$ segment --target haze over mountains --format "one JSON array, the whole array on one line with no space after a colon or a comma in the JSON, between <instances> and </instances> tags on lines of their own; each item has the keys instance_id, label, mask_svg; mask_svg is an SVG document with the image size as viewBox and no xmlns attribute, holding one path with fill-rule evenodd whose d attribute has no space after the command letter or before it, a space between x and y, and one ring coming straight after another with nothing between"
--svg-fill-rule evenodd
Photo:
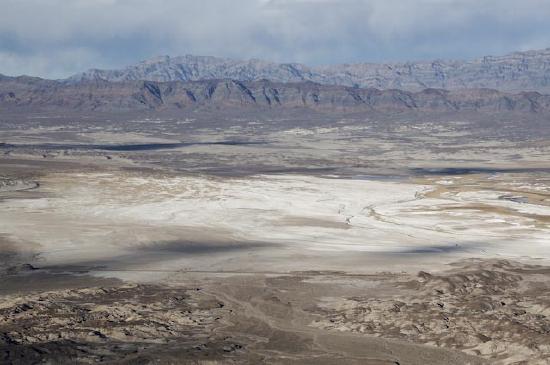
<instances>
[{"instance_id":1,"label":"haze over mountains","mask_svg":"<svg viewBox=\"0 0 550 365\"><path fill-rule=\"evenodd\" d=\"M468 61L439 60L381 64L367 63L312 67L296 63L275 63L255 59L249 60L235 60L223 58L195 56L188 55L179 57L156 57L119 70L106 70L92 69L68 78L72 82L86 80L129 81L141 80L154 81L194 81L208 79L232 79L242 81L251 81L265 79L277 82L293 82L310 81L322 84L384 89L398 89L412 91L418 91L428 88L438 88L450 90L478 88L489 88L504 91L537 91L543 93L550 93L550 48L543 50L517 52L497 57L489 56Z\"/></svg>"}]
</instances>

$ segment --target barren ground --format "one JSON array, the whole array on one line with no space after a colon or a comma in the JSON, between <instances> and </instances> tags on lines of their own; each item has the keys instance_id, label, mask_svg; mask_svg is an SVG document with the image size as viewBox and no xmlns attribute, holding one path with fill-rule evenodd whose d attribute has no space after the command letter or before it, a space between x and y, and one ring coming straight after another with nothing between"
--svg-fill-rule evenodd
<instances>
[{"instance_id":1,"label":"barren ground","mask_svg":"<svg viewBox=\"0 0 550 365\"><path fill-rule=\"evenodd\" d=\"M0 132L0 201L0 360L12 364L114 363L143 364L164 363L427 364L550 364L550 250L550 185L547 137L482 124L473 126L463 121L390 123L385 121L314 121L300 125L286 121L234 120L224 127L187 120L65 123L47 119L5 122Z\"/></svg>"}]
</instances>

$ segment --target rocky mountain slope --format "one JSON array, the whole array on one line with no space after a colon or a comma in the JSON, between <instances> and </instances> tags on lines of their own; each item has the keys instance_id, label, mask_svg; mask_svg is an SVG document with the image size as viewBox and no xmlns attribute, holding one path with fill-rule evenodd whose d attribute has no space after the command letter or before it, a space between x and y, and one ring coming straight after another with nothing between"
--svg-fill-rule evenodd
<instances>
[{"instance_id":1,"label":"rocky mountain slope","mask_svg":"<svg viewBox=\"0 0 550 365\"><path fill-rule=\"evenodd\" d=\"M266 79L276 82L292 82L311 81L323 84L385 89L393 88L411 91L418 91L428 88L439 88L453 90L475 88L490 88L505 91L537 91L550 94L550 49L536 51L518 52L498 57L489 56L469 61L427 61L381 64L368 63L356 64L347 64L319 67L310 67L295 63L275 63L254 59L246 61L212 57L186 56L172 58L167 56L154 58L120 70L106 70L92 69L69 78L69 82L88 80L129 81L141 80L156 81L193 81L207 79L233 79L241 81L250 81Z\"/></svg>"},{"instance_id":2,"label":"rocky mountain slope","mask_svg":"<svg viewBox=\"0 0 550 365\"><path fill-rule=\"evenodd\" d=\"M449 91L438 89L427 89L417 92L404 91L395 89L385 90L316 84L312 82L281 83L264 80L245 82L225 79L182 82L163 82L141 81L112 82L100 80L71 83L27 77L10 77L2 76L0 80L0 108L26 110L34 109L53 110L100 111L173 110L205 108L224 109L236 108L243 109L288 109L305 108L323 111L353 112L372 111L389 112L412 111L482 111L486 112L509 111L536 113L550 113L550 97L536 92L508 93L487 89L476 89Z\"/></svg>"}]
</instances>

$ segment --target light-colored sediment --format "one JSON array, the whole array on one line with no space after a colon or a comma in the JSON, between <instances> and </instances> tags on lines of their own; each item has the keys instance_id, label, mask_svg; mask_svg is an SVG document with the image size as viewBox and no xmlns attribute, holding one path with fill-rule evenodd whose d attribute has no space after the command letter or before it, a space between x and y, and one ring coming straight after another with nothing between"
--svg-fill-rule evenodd
<instances>
[{"instance_id":1,"label":"light-colored sediment","mask_svg":"<svg viewBox=\"0 0 550 365\"><path fill-rule=\"evenodd\" d=\"M541 181L525 182L511 189L506 179L496 185L486 176L469 176L467 181L459 182L460 177L424 180L420 183L341 179L287 175L257 176L246 178L221 178L190 176L162 176L109 171L102 173L64 173L47 175L41 179L40 198L13 198L0 203L1 232L15 242L39 244L43 265L88 263L104 260L105 269L118 269L116 259L123 256L127 268L179 270L184 269L261 270L234 260L239 250L247 247L263 263L262 270L284 271L300 269L295 263L281 258L302 255L316 257L361 254L359 262L369 255L392 255L399 264L404 257L415 255L425 263L434 254L440 254L438 264L468 257L550 260L550 252L545 248L550 240L548 194ZM366 260L367 266L353 267L354 272L376 271L393 264L387 256L383 263ZM330 269L349 268L349 261L343 260L341 266L325 261ZM168 252L147 262L146 256ZM191 258L190 254L203 252L209 255Z\"/></svg>"}]
</instances>

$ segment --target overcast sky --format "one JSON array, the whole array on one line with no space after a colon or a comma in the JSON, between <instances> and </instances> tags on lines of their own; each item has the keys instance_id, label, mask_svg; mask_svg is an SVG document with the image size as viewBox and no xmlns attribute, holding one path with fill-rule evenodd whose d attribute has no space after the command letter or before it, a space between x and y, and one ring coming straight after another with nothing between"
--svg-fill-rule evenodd
<instances>
[{"instance_id":1,"label":"overcast sky","mask_svg":"<svg viewBox=\"0 0 550 365\"><path fill-rule=\"evenodd\" d=\"M550 0L218 0L0 0L0 73L11 75L25 74L53 78L61 78L92 67L117 68L159 55L211 55L242 59L253 58L318 65L322 64L457 58L464 59L490 54L498 55L517 50L550 48Z\"/></svg>"}]
</instances>

